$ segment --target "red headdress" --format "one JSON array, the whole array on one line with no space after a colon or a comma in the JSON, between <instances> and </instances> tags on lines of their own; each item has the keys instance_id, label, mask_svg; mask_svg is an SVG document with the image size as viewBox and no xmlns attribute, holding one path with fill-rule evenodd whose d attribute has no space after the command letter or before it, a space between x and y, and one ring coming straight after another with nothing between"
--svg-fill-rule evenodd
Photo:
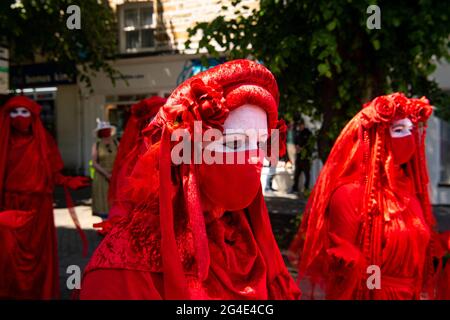
<instances>
[{"instance_id":1,"label":"red headdress","mask_svg":"<svg viewBox=\"0 0 450 320\"><path fill-rule=\"evenodd\" d=\"M364 191L359 210L362 219L356 246L362 254L365 265L382 265L382 238L384 221L389 221L391 212L401 211L404 205L400 188L394 181L397 174L394 164L389 129L394 120L409 118L414 125L413 136L417 147L414 155L405 165L407 174L412 181L413 191L419 201L426 223L430 229L434 226L434 220L429 199L428 180L425 152L426 121L432 112L432 108L426 98L417 99L407 98L401 92L379 97L364 105L363 109L346 125L337 139L321 172L307 203L298 234L291 247L291 253L299 256L299 280L308 279L317 284L323 284L327 279L327 271L329 267L326 256L326 251L329 247L328 222L328 210L333 193L342 185L357 181ZM431 250L429 246L428 257L424 278L432 270L431 261ZM366 296L367 290L359 290L356 298L371 298ZM359 280L367 278L366 268L356 276Z\"/></svg>"},{"instance_id":2,"label":"red headdress","mask_svg":"<svg viewBox=\"0 0 450 320\"><path fill-rule=\"evenodd\" d=\"M217 259L226 259L226 252L210 252L213 239L223 230L212 233L207 233L205 212L202 207L197 170L194 164L175 165L171 159L171 152L177 141L171 141L171 136L175 129L187 129L192 135L195 121L202 121L203 129L212 128L221 129L230 111L245 104L257 105L266 111L269 131L280 125L277 119L278 90L275 78L263 65L247 60L236 60L218 66L201 73L186 81L176 89L144 132L149 142L149 149L138 161L129 179L129 190L124 194L134 205L134 210L128 219L132 221L121 223L109 233L88 267L86 272L103 267L145 270L150 262L156 265L164 280L164 298L169 299L192 299L204 297L192 293L192 278L196 284L206 281L213 264L217 265ZM244 247L246 242L257 244L257 252L238 251L248 260L261 261L249 270L243 264L241 269L235 267L232 271L239 274L239 279L247 279L253 274L266 274L255 290L258 294L248 293L248 297L265 295L268 299L296 299L300 293L285 265L274 238L260 185L251 204L238 216L251 226L252 237L241 240ZM229 287L233 287L227 279L231 270L223 271L220 265L213 273ZM130 241L134 251L143 252L144 258L133 258L129 264L119 257L129 256ZM131 240L118 240L123 229L129 229L132 235ZM127 253L120 254L112 267L110 255L122 251ZM235 265L241 262L233 258L227 262ZM124 250L116 248L112 251L107 248L122 245ZM253 283L244 290L252 290ZM127 248L119 243L127 243ZM209 259L212 253L215 259ZM144 260L142 265L137 260ZM224 293L223 297L231 297Z\"/></svg>"},{"instance_id":3,"label":"red headdress","mask_svg":"<svg viewBox=\"0 0 450 320\"><path fill-rule=\"evenodd\" d=\"M127 176L132 172L130 171L134 165L138 155L143 153L141 149L142 136L141 132L152 118L156 115L160 108L160 107L164 105L167 99L158 96L155 96L142 100L131 107L131 115L128 121L120 142L119 148L114 162L114 166L112 172L112 177L109 185L108 198L112 205L116 197L118 182L122 180L119 178L123 175Z\"/></svg>"}]
</instances>

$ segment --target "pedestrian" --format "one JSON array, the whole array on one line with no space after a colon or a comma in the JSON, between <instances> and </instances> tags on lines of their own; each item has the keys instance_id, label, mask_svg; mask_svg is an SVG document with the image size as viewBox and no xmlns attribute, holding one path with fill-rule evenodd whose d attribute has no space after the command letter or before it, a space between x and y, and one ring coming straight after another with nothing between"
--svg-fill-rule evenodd
<instances>
[{"instance_id":1,"label":"pedestrian","mask_svg":"<svg viewBox=\"0 0 450 320\"><path fill-rule=\"evenodd\" d=\"M269 169L266 180L265 192L272 192L276 191L273 187L272 185L274 177L275 177L277 168L277 165L272 162L269 162Z\"/></svg>"},{"instance_id":2,"label":"pedestrian","mask_svg":"<svg viewBox=\"0 0 450 320\"><path fill-rule=\"evenodd\" d=\"M304 192L308 192L310 185L310 179L311 157L310 139L312 134L310 130L306 128L303 120L301 120L296 123L296 128L294 132L294 140L296 151L295 162L294 179L294 183L289 193L298 193L299 189L298 190L299 179L302 172L305 178L304 181Z\"/></svg>"},{"instance_id":3,"label":"pedestrian","mask_svg":"<svg viewBox=\"0 0 450 320\"><path fill-rule=\"evenodd\" d=\"M92 189L92 208L93 214L105 218L107 217L109 211L108 194L109 182L112 175L113 166L117 151L118 143L114 136L115 132L115 127L108 122L97 119L97 126L94 131L97 140L92 147L92 162L95 172Z\"/></svg>"},{"instance_id":4,"label":"pedestrian","mask_svg":"<svg viewBox=\"0 0 450 320\"><path fill-rule=\"evenodd\" d=\"M286 164L289 162L291 166L295 165L296 156L295 137L295 133L296 129L294 121L289 121L287 135L286 148L287 146L287 159Z\"/></svg>"}]
</instances>

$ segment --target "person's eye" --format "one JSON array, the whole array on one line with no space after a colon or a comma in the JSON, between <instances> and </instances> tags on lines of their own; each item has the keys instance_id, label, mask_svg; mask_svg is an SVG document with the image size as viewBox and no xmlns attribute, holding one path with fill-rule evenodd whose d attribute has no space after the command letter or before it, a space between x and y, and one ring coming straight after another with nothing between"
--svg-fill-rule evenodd
<instances>
[{"instance_id":1,"label":"person's eye","mask_svg":"<svg viewBox=\"0 0 450 320\"><path fill-rule=\"evenodd\" d=\"M404 128L405 127L398 126L400 127L394 127L393 130L395 133L399 133L403 132Z\"/></svg>"},{"instance_id":2,"label":"person's eye","mask_svg":"<svg viewBox=\"0 0 450 320\"><path fill-rule=\"evenodd\" d=\"M237 149L241 148L242 144L243 144L242 140L230 140L232 141L228 141L223 144L226 147L233 150L237 150Z\"/></svg>"}]
</instances>

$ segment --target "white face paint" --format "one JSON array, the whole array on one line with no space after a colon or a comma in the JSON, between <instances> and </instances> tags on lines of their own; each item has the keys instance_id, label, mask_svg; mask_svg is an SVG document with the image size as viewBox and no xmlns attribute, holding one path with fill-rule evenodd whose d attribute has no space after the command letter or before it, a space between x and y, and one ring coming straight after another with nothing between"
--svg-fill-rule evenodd
<instances>
[{"instance_id":1,"label":"white face paint","mask_svg":"<svg viewBox=\"0 0 450 320\"><path fill-rule=\"evenodd\" d=\"M394 121L390 127L390 134L392 138L399 138L411 135L412 134L413 124L410 119L406 118Z\"/></svg>"},{"instance_id":2,"label":"white face paint","mask_svg":"<svg viewBox=\"0 0 450 320\"><path fill-rule=\"evenodd\" d=\"M235 152L249 150L254 150L259 148L259 143L265 143L268 137L267 114L263 109L254 105L246 104L230 112L224 123L224 132L221 138L210 143L205 148L211 150L218 152Z\"/></svg>"},{"instance_id":3,"label":"white face paint","mask_svg":"<svg viewBox=\"0 0 450 320\"><path fill-rule=\"evenodd\" d=\"M12 109L10 112L10 117L13 118L20 117L18 116L24 117L26 118L31 116L31 114L29 110L23 107L17 107L19 108Z\"/></svg>"}]
</instances>

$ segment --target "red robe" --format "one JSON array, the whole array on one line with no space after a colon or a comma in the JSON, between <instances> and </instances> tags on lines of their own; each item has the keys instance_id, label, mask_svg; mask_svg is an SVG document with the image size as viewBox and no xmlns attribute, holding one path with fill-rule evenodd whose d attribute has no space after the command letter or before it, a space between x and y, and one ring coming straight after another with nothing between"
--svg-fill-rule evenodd
<instances>
[{"instance_id":1,"label":"red robe","mask_svg":"<svg viewBox=\"0 0 450 320\"><path fill-rule=\"evenodd\" d=\"M194 277L196 265L192 250L193 235L187 231L180 235L177 242L185 244L181 250L183 267L189 284L189 292L192 299L299 299L300 291L288 272L271 233L266 233L262 227L267 222L263 214L255 225L249 224L249 218L254 224L257 217L248 218L254 214L259 216L261 210L265 210L264 200L258 197L248 210L226 213L220 218L209 221L206 226L210 259L207 279L203 282ZM164 290L163 268L160 249L159 230L153 230L156 217L139 217L131 215L129 219L122 221L107 235L94 254L85 271L80 294L80 299L165 299ZM150 221L141 227L142 219ZM148 239L140 243L138 242L147 235Z\"/></svg>"},{"instance_id":2,"label":"red robe","mask_svg":"<svg viewBox=\"0 0 450 320\"><path fill-rule=\"evenodd\" d=\"M382 262L380 266L381 276L381 289L373 289L374 299L389 300L419 299L422 285L426 252L430 236L430 230L424 219L423 213L419 202L408 185L410 180L404 176L397 178L402 181L404 188L401 196L406 200L407 206L405 210L385 214L382 256ZM370 276L364 269L365 264L358 249L358 233L363 218L358 210L362 196L364 191L357 182L340 186L333 194L330 202L329 213L329 225L328 230L330 237L330 245L327 251L331 271L327 289L327 299L354 299L355 290L358 284L360 274L367 274L366 278ZM343 261L348 265L343 265Z\"/></svg>"},{"instance_id":3,"label":"red robe","mask_svg":"<svg viewBox=\"0 0 450 320\"><path fill-rule=\"evenodd\" d=\"M2 132L0 139L0 211L18 210L31 212L30 221L16 228L0 228L0 298L19 299L53 299L59 297L59 276L56 237L53 214L53 193L55 184L63 183L64 178L59 172L63 167L63 163L56 145L53 139L44 128L39 117L41 107L33 101L21 95L10 99L0 110L0 125ZM18 133L11 129L10 111L18 107L26 107L31 113L31 125L29 133Z\"/></svg>"},{"instance_id":4,"label":"red robe","mask_svg":"<svg viewBox=\"0 0 450 320\"><path fill-rule=\"evenodd\" d=\"M34 211L32 221L19 229L4 229L0 231L0 245L2 254L0 263L3 275L0 279L0 297L4 298L27 299L50 299L59 297L59 276L56 237L53 214L53 192L57 173L62 169L63 165L59 152L52 138L47 134L47 144L49 148L47 156L53 170L53 175L48 175L44 169L45 165L40 154L36 136L18 137L11 135L10 139L4 186L2 193L4 210L27 210Z\"/></svg>"}]
</instances>

